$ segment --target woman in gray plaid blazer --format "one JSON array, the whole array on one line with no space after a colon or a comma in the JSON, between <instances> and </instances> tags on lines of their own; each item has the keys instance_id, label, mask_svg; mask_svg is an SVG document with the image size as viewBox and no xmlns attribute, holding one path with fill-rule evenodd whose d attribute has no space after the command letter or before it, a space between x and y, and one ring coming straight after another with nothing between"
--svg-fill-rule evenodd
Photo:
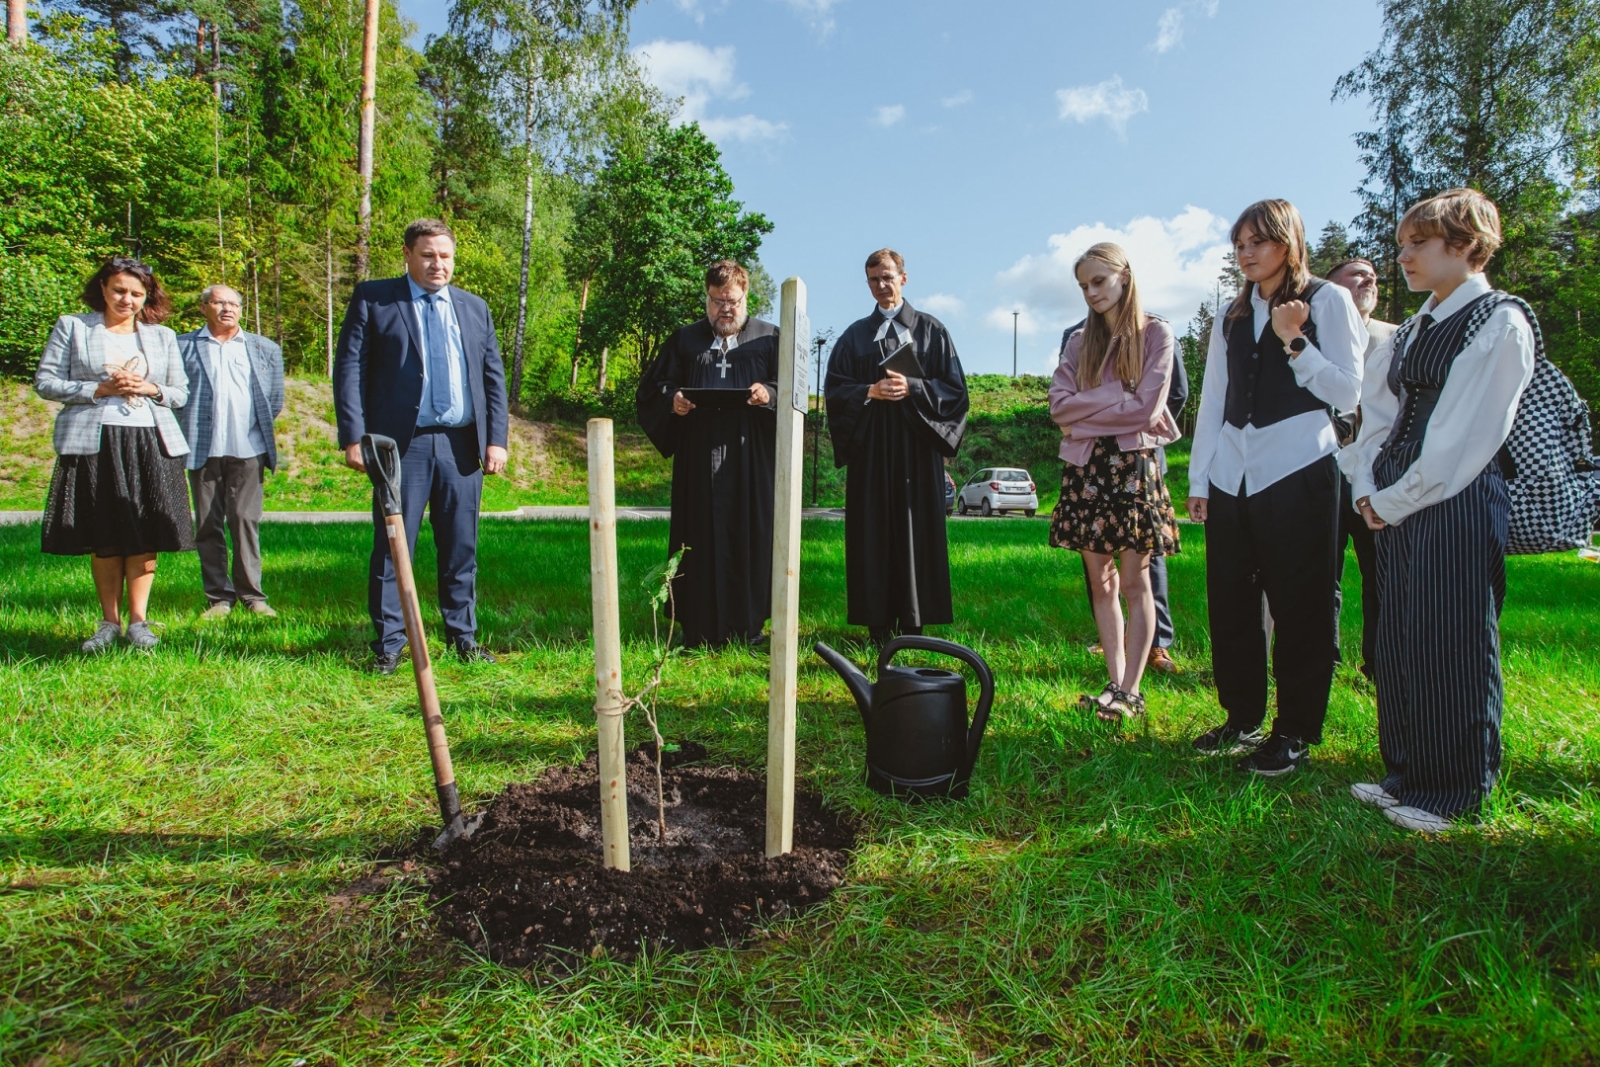
<instances>
[{"instance_id":1,"label":"woman in gray plaid blazer","mask_svg":"<svg viewBox=\"0 0 1600 1067\"><path fill-rule=\"evenodd\" d=\"M194 551L193 531L183 459L189 448L172 410L187 403L188 383L174 332L159 323L169 315L172 304L149 267L133 259L113 257L87 283L82 297L95 313L61 316L47 341L35 375L35 391L44 399L61 403L52 437L57 457L44 516L41 548L48 554L89 555L103 617L96 631L82 646L85 652L102 652L122 637L121 606L124 585L128 595L127 642L141 649L157 645L146 616L158 552Z\"/></svg>"}]
</instances>

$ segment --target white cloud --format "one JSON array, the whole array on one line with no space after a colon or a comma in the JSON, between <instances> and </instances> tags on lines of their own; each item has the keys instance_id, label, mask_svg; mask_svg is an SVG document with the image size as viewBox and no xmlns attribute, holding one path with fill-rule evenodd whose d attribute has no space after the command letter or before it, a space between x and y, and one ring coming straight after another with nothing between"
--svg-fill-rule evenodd
<instances>
[{"instance_id":1,"label":"white cloud","mask_svg":"<svg viewBox=\"0 0 1600 1067\"><path fill-rule=\"evenodd\" d=\"M778 140L787 133L787 124L771 122L749 113L735 117L720 117L702 118L698 120L703 131L710 139L719 143L727 140L746 141Z\"/></svg>"},{"instance_id":2,"label":"white cloud","mask_svg":"<svg viewBox=\"0 0 1600 1067\"><path fill-rule=\"evenodd\" d=\"M1059 330L1085 316L1085 307L1073 269L1074 260L1091 245L1105 241L1117 243L1127 251L1145 310L1169 319L1181 335L1202 300L1212 293L1229 248L1227 241L1228 221L1204 209L1192 205L1171 219L1139 216L1120 228L1097 222L1049 236L1047 252L1025 255L996 277L1005 299L985 315L986 325L1005 332L1012 330L1012 310L1020 310L1019 332L1028 336L1043 330Z\"/></svg>"},{"instance_id":3,"label":"white cloud","mask_svg":"<svg viewBox=\"0 0 1600 1067\"><path fill-rule=\"evenodd\" d=\"M713 49L694 41L657 40L636 47L631 51L649 81L667 96L682 101L674 120L680 123L699 122L706 134L714 140L760 141L780 139L786 132L787 126L749 114L734 116L709 115L708 110L713 101L737 100L749 94L748 87L736 78L736 51L732 45Z\"/></svg>"},{"instance_id":4,"label":"white cloud","mask_svg":"<svg viewBox=\"0 0 1600 1067\"><path fill-rule=\"evenodd\" d=\"M829 34L836 28L836 22L832 14L832 10L840 0L786 0L787 4L804 18L811 27L823 37Z\"/></svg>"},{"instance_id":5,"label":"white cloud","mask_svg":"<svg viewBox=\"0 0 1600 1067\"><path fill-rule=\"evenodd\" d=\"M921 310L926 310L936 315L958 315L964 311L965 307L964 301L953 295L942 293L933 293L922 297L915 301L915 306Z\"/></svg>"},{"instance_id":6,"label":"white cloud","mask_svg":"<svg viewBox=\"0 0 1600 1067\"><path fill-rule=\"evenodd\" d=\"M1128 120L1135 114L1148 111L1148 96L1142 89L1126 89L1119 74L1092 86L1082 86L1056 91L1060 118L1085 123L1102 118L1120 135L1124 133Z\"/></svg>"},{"instance_id":7,"label":"white cloud","mask_svg":"<svg viewBox=\"0 0 1600 1067\"><path fill-rule=\"evenodd\" d=\"M952 108L964 105L971 102L974 97L973 92L969 89L941 99L941 105L947 108Z\"/></svg>"},{"instance_id":8,"label":"white cloud","mask_svg":"<svg viewBox=\"0 0 1600 1067\"><path fill-rule=\"evenodd\" d=\"M1159 53L1166 53L1181 43L1185 30L1185 21L1189 12L1196 12L1208 18L1214 17L1218 9L1218 0L1187 0L1182 4L1167 8L1158 19L1156 39L1150 43L1150 48Z\"/></svg>"},{"instance_id":9,"label":"white cloud","mask_svg":"<svg viewBox=\"0 0 1600 1067\"><path fill-rule=\"evenodd\" d=\"M695 20L696 24L703 25L705 21L706 9L701 0L674 0L674 6ZM726 0L716 6L719 7L725 6Z\"/></svg>"},{"instance_id":10,"label":"white cloud","mask_svg":"<svg viewBox=\"0 0 1600 1067\"><path fill-rule=\"evenodd\" d=\"M875 109L873 121L884 127L890 127L898 123L904 118L906 110L902 104L880 106Z\"/></svg>"}]
</instances>

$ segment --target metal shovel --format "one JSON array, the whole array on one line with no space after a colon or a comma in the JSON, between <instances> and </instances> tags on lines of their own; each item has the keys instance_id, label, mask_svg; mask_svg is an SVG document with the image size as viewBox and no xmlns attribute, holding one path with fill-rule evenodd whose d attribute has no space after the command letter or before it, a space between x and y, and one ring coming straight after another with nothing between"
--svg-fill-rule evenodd
<instances>
[{"instance_id":1,"label":"metal shovel","mask_svg":"<svg viewBox=\"0 0 1600 1067\"><path fill-rule=\"evenodd\" d=\"M361 438L362 454L368 476L375 488L382 511L402 609L444 829L433 844L440 851L457 839L469 838L483 821L482 813L467 820L463 817L422 621L402 515L400 459L397 443L387 436L367 434Z\"/></svg>"}]
</instances>

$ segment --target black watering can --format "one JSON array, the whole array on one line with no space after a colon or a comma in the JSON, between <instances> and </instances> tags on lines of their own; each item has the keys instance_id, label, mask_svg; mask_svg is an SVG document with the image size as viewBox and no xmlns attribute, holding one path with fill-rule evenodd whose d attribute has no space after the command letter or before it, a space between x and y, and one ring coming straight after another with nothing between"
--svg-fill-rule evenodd
<instances>
[{"instance_id":1,"label":"black watering can","mask_svg":"<svg viewBox=\"0 0 1600 1067\"><path fill-rule=\"evenodd\" d=\"M814 651L842 677L859 706L867 737L867 785L880 793L917 799L927 797L965 798L994 696L994 680L989 666L976 652L958 644L933 637L905 636L888 641L879 655L877 684L872 684L854 664L824 643L814 644ZM980 682L980 698L968 728L966 680L960 673L946 670L890 666L893 655L901 649L925 650L961 659L973 668Z\"/></svg>"}]
</instances>

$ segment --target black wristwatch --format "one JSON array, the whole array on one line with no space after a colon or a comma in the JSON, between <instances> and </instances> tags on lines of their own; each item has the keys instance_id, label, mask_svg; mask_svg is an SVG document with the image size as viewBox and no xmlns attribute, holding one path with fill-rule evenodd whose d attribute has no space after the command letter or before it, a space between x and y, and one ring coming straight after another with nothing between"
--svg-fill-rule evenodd
<instances>
[{"instance_id":1,"label":"black wristwatch","mask_svg":"<svg viewBox=\"0 0 1600 1067\"><path fill-rule=\"evenodd\" d=\"M1297 356L1307 348L1309 343L1305 336L1301 335L1296 337L1285 346L1286 352L1290 353L1291 358Z\"/></svg>"}]
</instances>

